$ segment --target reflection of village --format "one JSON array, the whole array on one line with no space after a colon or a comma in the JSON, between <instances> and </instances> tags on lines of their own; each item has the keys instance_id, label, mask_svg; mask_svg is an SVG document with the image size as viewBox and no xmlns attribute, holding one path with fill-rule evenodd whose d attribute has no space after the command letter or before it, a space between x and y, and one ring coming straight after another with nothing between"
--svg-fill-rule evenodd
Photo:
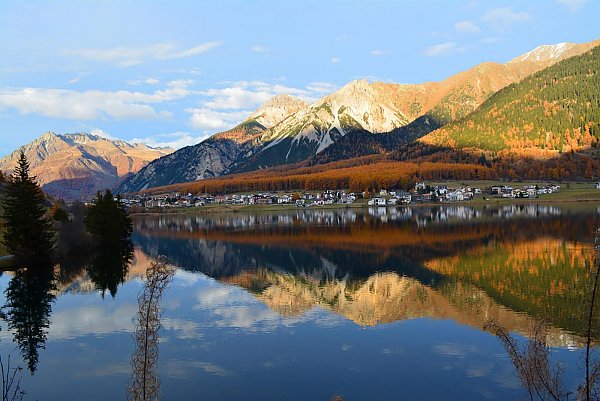
<instances>
[{"instance_id":1,"label":"reflection of village","mask_svg":"<svg viewBox=\"0 0 600 401\"><path fill-rule=\"evenodd\" d=\"M223 283L242 287L275 311L285 316L299 316L316 307L329 310L362 325L384 324L406 319L423 318L447 319L482 329L487 322L494 320L511 330L527 334L536 320L548 314L551 325L547 341L553 346L570 347L582 344L579 310L586 294L575 284L585 281L593 255L593 247L584 231L599 220L588 215L576 216L555 207L526 205L476 209L462 206L411 210L413 214L381 226L385 216L342 210L299 211L285 214L200 216L155 216L136 220L136 242L146 253L167 255L173 263L184 269L203 273ZM537 219L535 226L530 223L534 215Z\"/></svg>"},{"instance_id":2,"label":"reflection of village","mask_svg":"<svg viewBox=\"0 0 600 401\"><path fill-rule=\"evenodd\" d=\"M301 210L276 213L254 214L255 213L217 214L209 216L203 214L175 216L171 215L162 215L136 220L136 229L141 230L167 230L175 232L180 231L195 231L220 227L233 229L251 227L257 225L289 225L301 223L309 224L342 225L363 221L371 217L375 218L383 222L392 221L412 221L418 226L425 226L429 224L449 222L461 222L482 219L494 219L525 218L534 219L539 217L558 216L562 215L562 209L551 205L526 204L522 205L505 205L489 207L475 207L464 205L446 205L437 207L417 208L391 208L373 207L367 208L366 212L352 209L319 209L307 211ZM596 212L600 216L600 209Z\"/></svg>"},{"instance_id":3,"label":"reflection of village","mask_svg":"<svg viewBox=\"0 0 600 401\"><path fill-rule=\"evenodd\" d=\"M364 327L417 318L445 319L480 329L492 319L510 330L527 335L537 319L548 318L550 325L547 341L551 346L574 347L582 345L583 320L579 315L587 295L582 286L589 278L594 249L588 233L600 220L598 215L549 206L521 205L479 208L455 205L445 207L417 208L394 219L384 220L391 214L378 215L369 211L337 210L297 210L284 213L246 214L146 216L135 219L134 250L130 264L110 266L94 263L79 268L57 267L58 284L52 291L52 297L67 293L109 292L118 298L117 289L122 282L140 278L157 255L166 255L170 262L181 269L215 279L222 285L233 285L243 288L275 312L294 319L316 308L333 312Z\"/></svg>"},{"instance_id":4,"label":"reflection of village","mask_svg":"<svg viewBox=\"0 0 600 401\"><path fill-rule=\"evenodd\" d=\"M233 276L218 278L223 284L241 286L274 311L286 317L294 318L299 317L315 308L322 308L343 316L361 326L371 326L418 318L446 319L480 329L492 320L500 323L509 330L526 335L535 323L535 319L527 314L502 305L476 286L467 282L453 281L434 287L425 285L416 279L391 272L374 273L364 280L353 280L348 273L338 279L339 267L323 258L322 265L313 271L292 274L277 270L272 266L247 270ZM65 293L88 293L100 291L85 269L67 282L60 283L55 292L56 296ZM551 326L546 340L550 346L571 348L582 346L583 338L559 327ZM127 275L127 281L141 278L152 261L140 248L136 248L132 264Z\"/></svg>"},{"instance_id":5,"label":"reflection of village","mask_svg":"<svg viewBox=\"0 0 600 401\"><path fill-rule=\"evenodd\" d=\"M560 185L527 185L517 189L507 185L495 185L484 189L467 186L462 186L455 188L450 188L446 185L429 185L423 182L418 182L409 192L398 189L383 189L376 193L365 191L360 193L348 192L341 190L330 190L311 192L273 193L255 193L216 195L210 194L182 194L178 192L154 196L137 195L121 200L127 207L150 208L201 207L213 204L234 205L294 205L298 207L314 207L337 204L342 205L354 204L357 200L364 199L370 206L391 206L424 203L451 203L471 200L478 196L485 198L537 198L543 195L554 193L560 190Z\"/></svg>"}]
</instances>

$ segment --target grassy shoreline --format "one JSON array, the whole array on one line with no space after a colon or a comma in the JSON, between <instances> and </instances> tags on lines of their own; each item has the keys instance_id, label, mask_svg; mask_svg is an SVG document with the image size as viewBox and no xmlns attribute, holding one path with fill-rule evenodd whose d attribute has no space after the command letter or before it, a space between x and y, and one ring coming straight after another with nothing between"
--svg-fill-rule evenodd
<instances>
[{"instance_id":1,"label":"grassy shoreline","mask_svg":"<svg viewBox=\"0 0 600 401\"><path fill-rule=\"evenodd\" d=\"M449 202L432 202L412 203L407 205L387 206L388 207L425 207L451 205L476 206L493 205L499 205L554 204L572 204L579 203L588 205L595 202L600 206L600 190L589 188L589 183L587 187L577 186L562 189L557 193L543 195L538 198L519 198L515 199L509 198L489 198L485 200L481 194L469 201ZM295 204L279 205L233 205L223 204L193 207L150 209L146 211L130 213L133 216L175 214L203 214L226 213L254 213L299 210L323 210L346 209L364 209L370 207L378 207L367 205L367 200L359 199L353 204L337 204L299 208Z\"/></svg>"}]
</instances>

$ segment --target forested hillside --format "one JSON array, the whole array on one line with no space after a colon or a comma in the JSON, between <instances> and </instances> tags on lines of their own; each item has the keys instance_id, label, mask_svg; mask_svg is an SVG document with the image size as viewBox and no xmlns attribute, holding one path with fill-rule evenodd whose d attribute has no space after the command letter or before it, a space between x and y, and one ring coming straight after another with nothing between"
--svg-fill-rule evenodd
<instances>
[{"instance_id":1,"label":"forested hillside","mask_svg":"<svg viewBox=\"0 0 600 401\"><path fill-rule=\"evenodd\" d=\"M4 225L4 221L2 217L4 213L2 205L3 198L5 193L6 178L0 170L0 256L5 255L7 251L2 241L3 237Z\"/></svg>"},{"instance_id":2,"label":"forested hillside","mask_svg":"<svg viewBox=\"0 0 600 401\"><path fill-rule=\"evenodd\" d=\"M307 190L346 188L353 192L374 191L381 189L403 188L407 190L413 187L415 182L419 180L436 181L458 179L492 179L497 178L496 172L488 167L474 164L446 163L417 163L386 160L383 156L374 155L359 158L312 166L288 166L225 176L218 178L149 189L142 192L148 193L183 192L216 194L255 191L274 191Z\"/></svg>"},{"instance_id":3,"label":"forested hillside","mask_svg":"<svg viewBox=\"0 0 600 401\"><path fill-rule=\"evenodd\" d=\"M420 139L420 143L457 149L489 151L493 156L523 155L546 158L555 157L560 153L590 151L595 155L600 141L600 77L598 73L600 66L600 47L596 47L583 55L573 57L541 71L517 83L512 84L495 94L473 113L455 123L443 127Z\"/></svg>"}]
</instances>

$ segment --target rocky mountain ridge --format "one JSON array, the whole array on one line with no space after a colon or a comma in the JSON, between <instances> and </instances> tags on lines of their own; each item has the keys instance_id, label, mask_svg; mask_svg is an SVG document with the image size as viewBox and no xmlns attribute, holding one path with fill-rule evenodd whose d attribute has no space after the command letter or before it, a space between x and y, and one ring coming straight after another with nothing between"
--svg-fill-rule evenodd
<instances>
[{"instance_id":1,"label":"rocky mountain ridge","mask_svg":"<svg viewBox=\"0 0 600 401\"><path fill-rule=\"evenodd\" d=\"M135 173L151 161L161 156L171 153L173 149L163 148L153 148L143 144L131 144L121 140L113 140L101 136L85 133L70 133L61 135L51 132L47 132L30 143L20 147L10 154L0 159L0 170L9 175L16 164L21 151L25 153L29 161L32 173L46 192L56 197L68 200L79 199L84 199L94 195L96 191L116 186L123 178L129 174Z\"/></svg>"},{"instance_id":2,"label":"rocky mountain ridge","mask_svg":"<svg viewBox=\"0 0 600 401\"><path fill-rule=\"evenodd\" d=\"M391 133L397 137L391 143L391 147L417 139L403 128L415 123L426 124L424 132L431 131L441 126L464 117L475 110L489 97L505 87L541 70L573 56L581 54L600 44L599 40L581 44L567 43L541 46L506 63L484 62L439 82L429 82L421 84L395 84L379 82L370 83L365 80L352 81L337 91L308 106L262 134L260 140L262 147L257 148L251 158L238 162L241 167L236 171L247 171L270 166L297 162L319 154L336 143L349 146L340 140L349 132L359 132L369 134Z\"/></svg>"},{"instance_id":3,"label":"rocky mountain ridge","mask_svg":"<svg viewBox=\"0 0 600 401\"><path fill-rule=\"evenodd\" d=\"M30 154L33 168L43 162L44 168L36 172L48 192L65 198L87 196L98 188L116 186L119 193L133 192L153 187L199 180L308 160L313 164L378 153L387 154L473 112L489 98L503 89L561 61L586 52L600 44L600 40L582 44L564 43L540 46L505 63L484 62L439 82L428 82L420 84L400 84L355 80L311 104L287 95L278 95L269 100L240 124L230 130L214 134L203 142L173 152L115 141L87 134L71 134L60 136L49 133L24 147ZM15 152L0 161L0 169L6 171L15 160Z\"/></svg>"},{"instance_id":4,"label":"rocky mountain ridge","mask_svg":"<svg viewBox=\"0 0 600 401\"><path fill-rule=\"evenodd\" d=\"M215 134L199 144L183 148L174 153L159 159L142 169L139 173L125 179L118 188L118 192L133 192L156 186L216 177L225 174L234 163L260 145L259 136L269 128L276 125L291 115L306 107L306 103L299 99L288 95L277 95L266 102L243 122L230 130Z\"/></svg>"},{"instance_id":5,"label":"rocky mountain ridge","mask_svg":"<svg viewBox=\"0 0 600 401\"><path fill-rule=\"evenodd\" d=\"M255 170L277 165L293 163L316 157L328 161L394 150L404 143L411 142L436 129L464 117L475 110L492 95L507 86L567 58L583 53L600 44L600 40L583 44L563 43L555 45L543 45L505 63L484 62L439 82L428 82L420 84L398 84L360 80L352 81L338 90L309 105L290 96L280 95L267 102L240 125L229 131L217 134L193 147L183 149L153 163L134 176L125 180L119 188L121 192L138 191L147 188L219 176L224 174Z\"/></svg>"}]
</instances>

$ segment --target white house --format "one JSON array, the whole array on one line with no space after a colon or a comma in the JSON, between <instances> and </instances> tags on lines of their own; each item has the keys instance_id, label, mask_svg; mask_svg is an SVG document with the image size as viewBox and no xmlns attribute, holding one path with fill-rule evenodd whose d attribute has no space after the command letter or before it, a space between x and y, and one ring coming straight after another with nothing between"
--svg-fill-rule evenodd
<instances>
[{"instance_id":1,"label":"white house","mask_svg":"<svg viewBox=\"0 0 600 401\"><path fill-rule=\"evenodd\" d=\"M460 191L448 191L445 196L448 201L463 201L464 199L464 194Z\"/></svg>"},{"instance_id":2,"label":"white house","mask_svg":"<svg viewBox=\"0 0 600 401\"><path fill-rule=\"evenodd\" d=\"M448 191L448 187L445 185L439 185L441 186L436 186L435 189L437 196L444 196Z\"/></svg>"},{"instance_id":3,"label":"white house","mask_svg":"<svg viewBox=\"0 0 600 401\"><path fill-rule=\"evenodd\" d=\"M368 201L368 205L385 206L386 204L386 200L383 198L376 197L378 198L373 198Z\"/></svg>"}]
</instances>

